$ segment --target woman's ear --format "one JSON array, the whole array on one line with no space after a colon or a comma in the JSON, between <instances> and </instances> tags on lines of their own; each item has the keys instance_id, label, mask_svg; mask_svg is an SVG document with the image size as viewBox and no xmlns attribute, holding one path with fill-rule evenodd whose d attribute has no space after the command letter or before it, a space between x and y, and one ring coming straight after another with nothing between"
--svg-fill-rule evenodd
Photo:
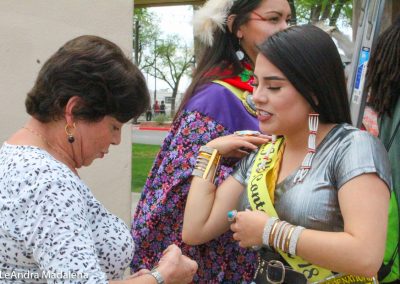
<instances>
[{"instance_id":1,"label":"woman's ear","mask_svg":"<svg viewBox=\"0 0 400 284\"><path fill-rule=\"evenodd\" d=\"M236 17L236 15L234 14L232 14L228 16L227 21L227 27L230 33L234 32L233 31L233 23Z\"/></svg>"},{"instance_id":2,"label":"woman's ear","mask_svg":"<svg viewBox=\"0 0 400 284\"><path fill-rule=\"evenodd\" d=\"M65 119L67 124L71 125L75 122L74 121L73 109L79 105L81 100L78 96L72 96L68 101L65 107L65 111L64 113Z\"/></svg>"}]
</instances>

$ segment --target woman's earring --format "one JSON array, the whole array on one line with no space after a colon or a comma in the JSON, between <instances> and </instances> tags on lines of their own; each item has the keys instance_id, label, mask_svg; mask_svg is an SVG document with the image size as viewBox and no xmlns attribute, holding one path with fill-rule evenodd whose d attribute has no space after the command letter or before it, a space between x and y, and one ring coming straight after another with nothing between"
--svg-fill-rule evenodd
<instances>
[{"instance_id":1,"label":"woman's earring","mask_svg":"<svg viewBox=\"0 0 400 284\"><path fill-rule=\"evenodd\" d=\"M312 163L316 150L316 136L318 128L319 118L319 114L315 113L310 113L309 116L309 127L308 148L308 152L305 157L302 163L300 168L296 174L295 178L294 179L294 183L301 182L302 182L305 177L311 168Z\"/></svg>"},{"instance_id":2,"label":"woman's earring","mask_svg":"<svg viewBox=\"0 0 400 284\"><path fill-rule=\"evenodd\" d=\"M244 59L245 55L243 51L241 49L241 40L239 37L239 48L236 52L236 56L240 62L241 61Z\"/></svg>"},{"instance_id":3,"label":"woman's earring","mask_svg":"<svg viewBox=\"0 0 400 284\"><path fill-rule=\"evenodd\" d=\"M74 122L72 126L71 126L67 124L65 126L65 130L67 137L68 142L72 144L73 142L74 144L75 139L72 133L72 130L76 128L76 126Z\"/></svg>"}]
</instances>

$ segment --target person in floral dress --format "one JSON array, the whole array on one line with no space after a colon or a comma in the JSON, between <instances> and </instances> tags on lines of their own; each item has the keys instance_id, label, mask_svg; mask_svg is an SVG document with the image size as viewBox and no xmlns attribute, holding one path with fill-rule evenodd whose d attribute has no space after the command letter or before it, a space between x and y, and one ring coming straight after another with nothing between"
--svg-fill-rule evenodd
<instances>
[{"instance_id":1,"label":"person in floral dress","mask_svg":"<svg viewBox=\"0 0 400 284\"><path fill-rule=\"evenodd\" d=\"M242 249L235 243L230 232L210 242L200 246L190 246L183 243L181 236L184 210L192 173L198 152L200 147L215 138L242 130L258 130L258 124L251 97L252 89L252 69L258 52L257 45L272 34L286 28L290 19L290 8L287 0L261 0L255 1L235 0L210 0L196 13L194 21L195 34L204 45L203 55L199 61L192 82L187 91L177 112L170 130L155 160L146 182L134 216L132 227L132 235L136 246L142 248L135 254L131 267L135 270L152 267L168 245L174 243L181 247L183 253L196 260L199 266L198 271L194 278L194 283L249 283L255 271L256 257L254 252ZM224 160L217 174L217 182L221 183L231 172L236 160Z\"/></svg>"}]
</instances>

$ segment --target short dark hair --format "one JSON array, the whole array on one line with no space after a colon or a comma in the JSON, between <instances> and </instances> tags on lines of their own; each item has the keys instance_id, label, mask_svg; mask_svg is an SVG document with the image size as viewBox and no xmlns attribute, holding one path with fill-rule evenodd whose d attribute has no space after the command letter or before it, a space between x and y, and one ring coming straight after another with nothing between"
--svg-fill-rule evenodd
<instances>
[{"instance_id":1,"label":"short dark hair","mask_svg":"<svg viewBox=\"0 0 400 284\"><path fill-rule=\"evenodd\" d=\"M313 25L305 25L303 26L294 26L273 35L259 46L260 52L263 55L285 75L291 83L307 101L319 116L321 122L328 123L351 123L351 119L343 67L339 53L334 43L328 34Z\"/></svg>"},{"instance_id":2,"label":"short dark hair","mask_svg":"<svg viewBox=\"0 0 400 284\"><path fill-rule=\"evenodd\" d=\"M400 14L391 26L382 33L379 37L376 44L373 49L371 55L368 65L366 77L366 87L370 92L368 103L380 115L388 114L391 117L396 103L400 96Z\"/></svg>"},{"instance_id":3,"label":"short dark hair","mask_svg":"<svg viewBox=\"0 0 400 284\"><path fill-rule=\"evenodd\" d=\"M214 80L224 78L220 75L210 76L206 76L207 73L213 70L231 70L231 74L228 75L229 77L237 75L243 71L243 67L236 55L236 51L240 48L239 42L236 33L241 26L249 21L251 12L258 8L262 2L262 0L236 0L230 10L228 16L233 14L236 15L232 24L232 31L231 33L225 23L224 30L217 28L213 35L213 42L212 46L204 46L194 74L193 79L184 96L175 117L175 119L179 116L179 112L183 110L184 107L194 94L198 87Z\"/></svg>"},{"instance_id":4,"label":"short dark hair","mask_svg":"<svg viewBox=\"0 0 400 284\"><path fill-rule=\"evenodd\" d=\"M96 36L84 35L71 40L66 43L53 55L46 61L39 73L34 86L27 96L25 103L27 112L41 122L56 121L62 117L66 104L71 97L76 96L80 98L80 104L73 109L73 114L77 120L85 120L91 122L97 121L107 115L111 116L123 123L143 113L149 105L150 97L143 75L135 65L128 59L117 45L103 38Z\"/></svg>"}]
</instances>

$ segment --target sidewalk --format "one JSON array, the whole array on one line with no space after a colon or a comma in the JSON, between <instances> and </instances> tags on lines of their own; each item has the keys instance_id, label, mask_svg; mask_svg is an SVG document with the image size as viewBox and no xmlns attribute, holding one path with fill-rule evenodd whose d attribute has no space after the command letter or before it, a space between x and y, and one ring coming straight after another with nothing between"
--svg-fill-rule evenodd
<instances>
[{"instance_id":1,"label":"sidewalk","mask_svg":"<svg viewBox=\"0 0 400 284\"><path fill-rule=\"evenodd\" d=\"M162 124L160 124L154 121L141 121L143 122L139 122L139 124L134 125L135 128L139 130L146 130L165 131L169 131L169 130L171 126L171 122L169 121L166 122Z\"/></svg>"}]
</instances>

